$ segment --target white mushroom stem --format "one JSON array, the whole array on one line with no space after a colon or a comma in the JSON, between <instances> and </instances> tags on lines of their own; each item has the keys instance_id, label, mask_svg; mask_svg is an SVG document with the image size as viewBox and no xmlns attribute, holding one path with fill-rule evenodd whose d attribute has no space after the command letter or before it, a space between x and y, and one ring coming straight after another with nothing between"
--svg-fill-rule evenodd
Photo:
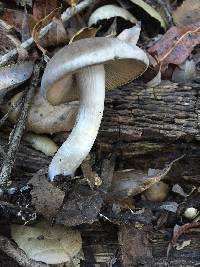
<instances>
[{"instance_id":1,"label":"white mushroom stem","mask_svg":"<svg viewBox=\"0 0 200 267\"><path fill-rule=\"evenodd\" d=\"M71 175L73 176L76 170L80 165L90 151L96 138L99 128L103 114L104 107L105 91L105 71L103 65L95 65L97 66L86 67L80 71L76 74L76 78L80 91L80 98L79 111L77 116L76 123L70 135L66 141L62 145L57 152L53 158L51 163L49 167L49 177L52 182L56 175Z\"/></svg>"}]
</instances>

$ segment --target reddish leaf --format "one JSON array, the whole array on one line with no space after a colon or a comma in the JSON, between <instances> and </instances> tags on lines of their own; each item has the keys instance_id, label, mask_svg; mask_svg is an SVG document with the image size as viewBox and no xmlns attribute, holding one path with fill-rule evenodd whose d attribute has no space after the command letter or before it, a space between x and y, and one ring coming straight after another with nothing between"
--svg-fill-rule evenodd
<instances>
[{"instance_id":1,"label":"reddish leaf","mask_svg":"<svg viewBox=\"0 0 200 267\"><path fill-rule=\"evenodd\" d=\"M165 71L168 66L169 63L178 65L184 62L186 59L191 53L194 47L200 43L200 22L192 24L185 26L173 27L169 29L161 39L154 45L150 48L149 48L148 52L155 57L156 57L157 61L162 65L162 71Z\"/></svg>"},{"instance_id":2,"label":"reddish leaf","mask_svg":"<svg viewBox=\"0 0 200 267\"><path fill-rule=\"evenodd\" d=\"M19 10L10 9L6 9L5 7L3 15L0 18L5 21L9 23L11 25L19 32L21 32L22 28L22 26L24 18L24 12ZM30 29L32 29L36 22L32 16L32 15L29 14L28 17Z\"/></svg>"}]
</instances>

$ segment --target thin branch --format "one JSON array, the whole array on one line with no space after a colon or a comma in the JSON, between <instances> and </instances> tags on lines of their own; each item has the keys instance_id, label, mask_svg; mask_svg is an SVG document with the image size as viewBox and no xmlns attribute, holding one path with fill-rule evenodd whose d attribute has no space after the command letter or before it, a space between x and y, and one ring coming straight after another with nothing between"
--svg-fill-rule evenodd
<instances>
[{"instance_id":1,"label":"thin branch","mask_svg":"<svg viewBox=\"0 0 200 267\"><path fill-rule=\"evenodd\" d=\"M4 148L0 145L0 154L4 161L7 159L7 155L5 151L4 152Z\"/></svg>"},{"instance_id":2,"label":"thin branch","mask_svg":"<svg viewBox=\"0 0 200 267\"><path fill-rule=\"evenodd\" d=\"M40 67L36 65L35 65L32 77L29 84L30 89L26 92L24 99L24 103L17 123L10 139L9 146L7 154L7 159L3 161L2 169L0 175L0 185L5 185L8 181L15 161L16 153L20 144L21 139L23 132L25 128L25 124L28 112L29 107L36 88L38 83L39 77Z\"/></svg>"},{"instance_id":3,"label":"thin branch","mask_svg":"<svg viewBox=\"0 0 200 267\"><path fill-rule=\"evenodd\" d=\"M26 254L20 249L16 246L16 244L6 237L2 236L0 236L0 250L1 250L10 257L14 259L19 265L26 267L46 267L50 266L46 264L41 262L37 262L33 260L28 258Z\"/></svg>"},{"instance_id":4,"label":"thin branch","mask_svg":"<svg viewBox=\"0 0 200 267\"><path fill-rule=\"evenodd\" d=\"M12 110L15 110L18 106L22 104L23 94L15 103L11 105L8 111L0 120L0 127L2 127L2 126L5 122L9 116L10 113L14 111Z\"/></svg>"},{"instance_id":5,"label":"thin branch","mask_svg":"<svg viewBox=\"0 0 200 267\"><path fill-rule=\"evenodd\" d=\"M65 22L70 18L76 14L80 13L82 11L95 1L93 0L85 0L78 4L77 6L68 8L61 16L62 23L63 22ZM12 50L0 58L0 66L2 66L6 64L9 60L16 56L18 52L16 48ZM21 47L25 49L29 49L30 47L34 42L33 38L32 37L30 38L21 44ZM40 38L46 35L48 32L52 27L53 23L51 22L41 30L40 34Z\"/></svg>"}]
</instances>

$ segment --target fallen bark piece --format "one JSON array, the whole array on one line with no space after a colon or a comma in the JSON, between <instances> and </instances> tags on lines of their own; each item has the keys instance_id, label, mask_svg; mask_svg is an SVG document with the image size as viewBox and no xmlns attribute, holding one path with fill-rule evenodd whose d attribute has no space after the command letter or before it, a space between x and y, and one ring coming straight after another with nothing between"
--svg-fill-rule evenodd
<instances>
[{"instance_id":1,"label":"fallen bark piece","mask_svg":"<svg viewBox=\"0 0 200 267\"><path fill-rule=\"evenodd\" d=\"M149 226L144 226L140 225L137 229L135 225L128 224L128 225L125 224L120 226L119 231L118 238L120 246L120 263L121 263L123 267L143 265L146 266L151 266L153 260L152 253L152 249L148 240L147 231L147 230Z\"/></svg>"},{"instance_id":2,"label":"fallen bark piece","mask_svg":"<svg viewBox=\"0 0 200 267\"><path fill-rule=\"evenodd\" d=\"M65 195L63 191L58 188L54 186L49 182L48 181L45 175L48 171L44 169L38 171L29 182L33 187L33 189L31 192L32 200L31 204L35 206L35 211L36 209L37 214L43 215L46 219L51 219L56 216L63 202Z\"/></svg>"},{"instance_id":3,"label":"fallen bark piece","mask_svg":"<svg viewBox=\"0 0 200 267\"><path fill-rule=\"evenodd\" d=\"M90 224L97 220L97 217L103 203L103 199L101 197L99 192L91 189L88 186L78 185L77 186L73 192L69 194L62 208L59 212L56 218L56 222L59 224L63 224L67 226L74 226L79 225L84 223L88 223Z\"/></svg>"}]
</instances>

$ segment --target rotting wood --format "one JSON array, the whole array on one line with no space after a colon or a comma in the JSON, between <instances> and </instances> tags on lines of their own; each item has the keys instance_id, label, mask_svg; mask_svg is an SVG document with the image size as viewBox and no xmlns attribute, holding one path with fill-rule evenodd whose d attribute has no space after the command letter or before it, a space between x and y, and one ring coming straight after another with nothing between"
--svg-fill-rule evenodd
<instances>
[{"instance_id":1,"label":"rotting wood","mask_svg":"<svg viewBox=\"0 0 200 267\"><path fill-rule=\"evenodd\" d=\"M97 156L99 160L103 154L107 155L111 152L115 152L116 156L116 168L120 169L133 168L140 170L151 168L159 169L164 167L164 165L179 156L185 153L185 157L174 165L167 177L168 181L185 182L200 185L200 171L199 160L200 156L199 141L199 110L198 85L188 86L180 86L174 84L162 85L156 89L146 89L139 86L130 85L107 93L105 113L98 139L93 150L98 151ZM84 247L83 247L86 258L81 267L91 266L95 266L95 262L102 262L102 266L110 266L105 264L114 259L119 248L117 237L118 227L107 223L88 225L81 226ZM180 251L173 249L170 253L170 258L166 258L167 249L171 236L166 232L160 232L155 230L150 232L149 241L152 249L153 261L154 266L167 266L168 263L171 267L182 266L186 267L195 266L199 263L200 255L199 248L200 238L199 234L194 231L182 236L180 240L191 240L191 244ZM12 175L15 181L23 180L26 181L39 169L48 166L50 159L41 153L32 149L24 142L22 142L19 149ZM13 262L4 256L0 257L2 260L2 264L6 262L6 266L18 267ZM7 141L2 135L0 138L0 144L5 147ZM120 266L116 264L112 266Z\"/></svg>"}]
</instances>

